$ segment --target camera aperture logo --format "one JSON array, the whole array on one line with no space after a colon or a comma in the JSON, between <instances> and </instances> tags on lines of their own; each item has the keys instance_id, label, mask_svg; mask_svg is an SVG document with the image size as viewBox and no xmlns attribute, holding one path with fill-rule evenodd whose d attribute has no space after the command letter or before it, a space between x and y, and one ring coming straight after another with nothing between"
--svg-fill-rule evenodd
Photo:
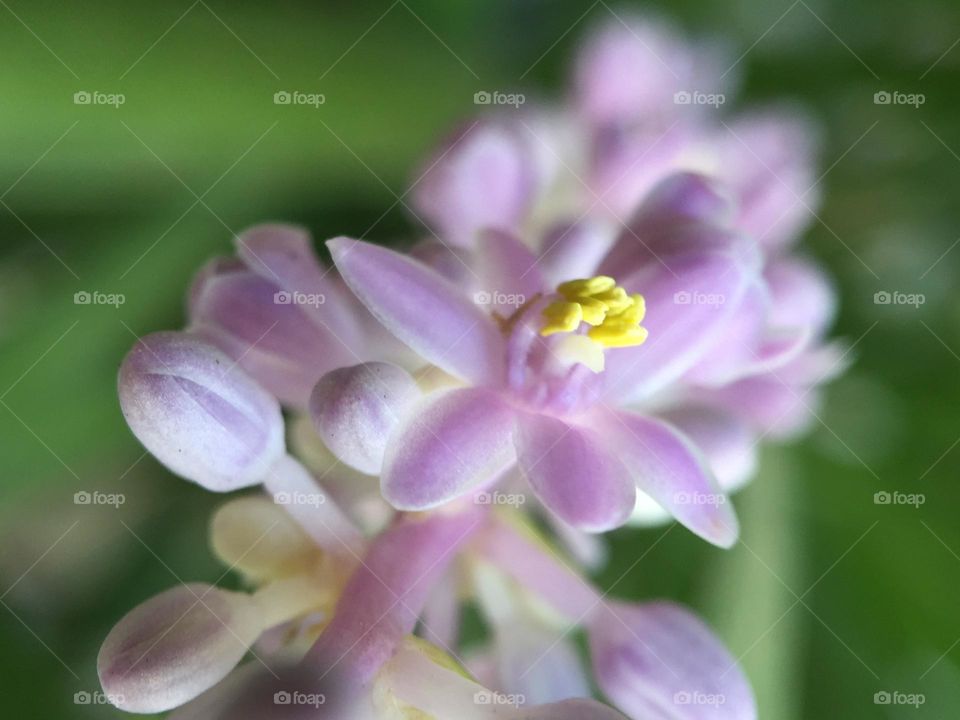
<instances>
[{"instance_id":1,"label":"camera aperture logo","mask_svg":"<svg viewBox=\"0 0 960 720\"><path fill-rule=\"evenodd\" d=\"M526 303L527 299L524 294L516 293L507 293L499 291L488 291L482 290L474 293L473 298L475 304L483 306L496 305L518 308Z\"/></svg>"},{"instance_id":2,"label":"camera aperture logo","mask_svg":"<svg viewBox=\"0 0 960 720\"><path fill-rule=\"evenodd\" d=\"M474 105L489 105L510 106L518 108L525 103L525 95L521 93L506 93L499 91L479 91L474 94Z\"/></svg>"},{"instance_id":3,"label":"camera aperture logo","mask_svg":"<svg viewBox=\"0 0 960 720\"><path fill-rule=\"evenodd\" d=\"M879 505L906 505L918 508L926 502L926 498L924 494L920 493L907 493L896 491L891 492L885 491L879 491L873 495L874 504Z\"/></svg>"},{"instance_id":4,"label":"camera aperture logo","mask_svg":"<svg viewBox=\"0 0 960 720\"><path fill-rule=\"evenodd\" d=\"M287 506L301 506L318 507L326 502L326 496L320 493L290 492L275 492L273 498L275 504Z\"/></svg>"},{"instance_id":5,"label":"camera aperture logo","mask_svg":"<svg viewBox=\"0 0 960 720\"><path fill-rule=\"evenodd\" d=\"M325 695L321 693L306 693L298 691L278 691L274 694L273 701L275 705L284 705L307 706L318 708L325 703Z\"/></svg>"},{"instance_id":6,"label":"camera aperture logo","mask_svg":"<svg viewBox=\"0 0 960 720\"><path fill-rule=\"evenodd\" d=\"M477 705L490 705L511 706L517 708L525 704L526 700L525 696L519 693L511 694L496 692L488 690L479 690L474 695L474 703Z\"/></svg>"},{"instance_id":7,"label":"camera aperture logo","mask_svg":"<svg viewBox=\"0 0 960 720\"><path fill-rule=\"evenodd\" d=\"M673 300L674 304L679 305L702 305L715 308L718 308L725 303L725 295L717 293L707 293L696 291L688 291L684 290L674 293Z\"/></svg>"},{"instance_id":8,"label":"camera aperture logo","mask_svg":"<svg viewBox=\"0 0 960 720\"><path fill-rule=\"evenodd\" d=\"M879 705L892 705L911 706L918 708L925 703L926 699L924 694L918 693L906 693L898 691L878 691L874 696L874 704Z\"/></svg>"},{"instance_id":9,"label":"camera aperture logo","mask_svg":"<svg viewBox=\"0 0 960 720\"><path fill-rule=\"evenodd\" d=\"M295 90L293 91L278 91L273 94L273 104L278 105L307 106L317 109L322 105L326 103L325 95L321 93L307 93Z\"/></svg>"},{"instance_id":10,"label":"camera aperture logo","mask_svg":"<svg viewBox=\"0 0 960 720\"><path fill-rule=\"evenodd\" d=\"M75 305L105 305L117 308L126 303L126 298L124 294L120 293L106 293L98 291L78 291L74 294L73 301Z\"/></svg>"},{"instance_id":11,"label":"camera aperture logo","mask_svg":"<svg viewBox=\"0 0 960 720\"><path fill-rule=\"evenodd\" d=\"M75 105L98 106L110 106L117 109L126 102L125 94L119 93L106 93L98 91L83 91L78 91L73 94L73 102Z\"/></svg>"},{"instance_id":12,"label":"camera aperture logo","mask_svg":"<svg viewBox=\"0 0 960 720\"><path fill-rule=\"evenodd\" d=\"M926 298L924 294L920 293L907 293L899 291L877 291L874 295L874 304L879 305L912 306L910 307L918 308L926 302Z\"/></svg>"},{"instance_id":13,"label":"camera aperture logo","mask_svg":"<svg viewBox=\"0 0 960 720\"><path fill-rule=\"evenodd\" d=\"M288 291L279 291L274 294L273 301L277 305L294 305L316 307L325 304L325 295L321 293L307 293L296 291L292 292Z\"/></svg>"},{"instance_id":14,"label":"camera aperture logo","mask_svg":"<svg viewBox=\"0 0 960 720\"><path fill-rule=\"evenodd\" d=\"M505 493L498 491L492 492L481 492L476 494L474 500L476 505L489 505L500 506L519 507L525 504L526 498L524 494Z\"/></svg>"},{"instance_id":15,"label":"camera aperture logo","mask_svg":"<svg viewBox=\"0 0 960 720\"><path fill-rule=\"evenodd\" d=\"M79 705L109 705L118 706L124 704L125 700L125 696L121 694L108 694L98 690L93 692L85 691L79 691L74 694L73 699L74 704Z\"/></svg>"},{"instance_id":16,"label":"camera aperture logo","mask_svg":"<svg viewBox=\"0 0 960 720\"><path fill-rule=\"evenodd\" d=\"M908 105L917 108L925 103L925 95L921 93L906 93L896 90L892 91L879 91L874 94L873 101L875 105Z\"/></svg>"},{"instance_id":17,"label":"camera aperture logo","mask_svg":"<svg viewBox=\"0 0 960 720\"><path fill-rule=\"evenodd\" d=\"M125 503L125 495L121 493L106 493L99 491L79 491L74 494L74 505L113 506L111 507L118 508Z\"/></svg>"},{"instance_id":18,"label":"camera aperture logo","mask_svg":"<svg viewBox=\"0 0 960 720\"><path fill-rule=\"evenodd\" d=\"M675 105L704 105L718 108L725 103L726 99L724 93L707 93L699 91L679 91L674 94L673 100Z\"/></svg>"},{"instance_id":19,"label":"camera aperture logo","mask_svg":"<svg viewBox=\"0 0 960 720\"><path fill-rule=\"evenodd\" d=\"M681 491L674 494L674 502L678 505L717 506L724 505L727 501L726 495L720 493L705 493Z\"/></svg>"},{"instance_id":20,"label":"camera aperture logo","mask_svg":"<svg viewBox=\"0 0 960 720\"><path fill-rule=\"evenodd\" d=\"M725 704L726 699L725 695L717 693L707 693L699 691L681 691L674 694L673 700L675 705L689 705L719 707Z\"/></svg>"}]
</instances>

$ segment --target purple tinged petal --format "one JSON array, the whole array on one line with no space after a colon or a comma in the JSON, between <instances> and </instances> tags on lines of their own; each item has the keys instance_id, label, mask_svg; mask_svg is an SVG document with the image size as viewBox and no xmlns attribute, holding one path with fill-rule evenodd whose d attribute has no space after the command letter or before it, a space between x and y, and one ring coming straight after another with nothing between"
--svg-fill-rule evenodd
<instances>
[{"instance_id":1,"label":"purple tinged petal","mask_svg":"<svg viewBox=\"0 0 960 720\"><path fill-rule=\"evenodd\" d=\"M729 228L735 215L735 208L729 188L714 178L693 172L677 172L660 181L647 195L642 205L633 216L600 266L601 272L621 278L646 266L660 262L661 255L669 265L669 256L685 251L727 247L737 239L735 235L719 230Z\"/></svg>"},{"instance_id":2,"label":"purple tinged petal","mask_svg":"<svg viewBox=\"0 0 960 720\"><path fill-rule=\"evenodd\" d=\"M770 322L775 327L805 327L810 329L812 337L818 337L825 332L833 320L836 310L836 293L823 271L811 262L795 257L775 259L765 270L764 275L772 296Z\"/></svg>"},{"instance_id":3,"label":"purple tinged petal","mask_svg":"<svg viewBox=\"0 0 960 720\"><path fill-rule=\"evenodd\" d=\"M738 538L738 526L735 514L702 455L689 439L667 423L625 411L603 414L597 418L606 439L633 476L640 490L650 496L683 525L710 542L725 548L732 546Z\"/></svg>"},{"instance_id":4,"label":"purple tinged petal","mask_svg":"<svg viewBox=\"0 0 960 720\"><path fill-rule=\"evenodd\" d=\"M480 292L475 294L474 299L482 304L487 312L497 312L508 317L522 304L544 290L544 281L539 268L539 261L532 251L515 236L508 232L500 230L485 230L479 237L475 253L476 263L478 269Z\"/></svg>"},{"instance_id":5,"label":"purple tinged petal","mask_svg":"<svg viewBox=\"0 0 960 720\"><path fill-rule=\"evenodd\" d=\"M595 270L611 248L615 237L614 225L595 219L584 219L573 223L565 222L554 225L545 233L541 246L541 256L539 262L547 286L552 287L571 279L598 274Z\"/></svg>"},{"instance_id":6,"label":"purple tinged petal","mask_svg":"<svg viewBox=\"0 0 960 720\"><path fill-rule=\"evenodd\" d=\"M412 376L400 367L385 362L372 362L338 369L324 375L314 388L310 398L310 411L314 426L326 445L342 462L366 474L379 475L388 438L409 409L420 398L420 392Z\"/></svg>"},{"instance_id":7,"label":"purple tinged petal","mask_svg":"<svg viewBox=\"0 0 960 720\"><path fill-rule=\"evenodd\" d=\"M287 289L302 288L304 278L312 280L324 274L324 270L314 254L309 232L304 228L295 225L279 224L262 224L248 228L235 238L237 254L253 271Z\"/></svg>"},{"instance_id":8,"label":"purple tinged petal","mask_svg":"<svg viewBox=\"0 0 960 720\"><path fill-rule=\"evenodd\" d=\"M608 395L622 405L637 403L675 381L700 361L706 361L708 354L724 336L731 321L737 317L748 289L756 283L757 271L756 248L748 244L736 244L728 250L693 251L667 257L635 275L620 281L629 291L642 293L646 301L646 316L643 323L650 336L643 345L609 354L607 358Z\"/></svg>"},{"instance_id":9,"label":"purple tinged petal","mask_svg":"<svg viewBox=\"0 0 960 720\"><path fill-rule=\"evenodd\" d=\"M480 526L485 516L485 508L466 506L460 512L398 515L393 524L374 539L361 564L350 578L340 598L334 616L300 666L316 677L323 676L325 684L339 696L346 697L369 690L369 682L396 651L404 636L412 632L435 583L444 575L460 548Z\"/></svg>"},{"instance_id":10,"label":"purple tinged petal","mask_svg":"<svg viewBox=\"0 0 960 720\"><path fill-rule=\"evenodd\" d=\"M114 699L117 706L129 712L144 713L162 712L178 706L196 697L223 679L239 662L262 631L261 614L254 601L247 595L224 591L199 582L174 588L158 595L129 612L111 631L103 643L98 658L98 672L105 694Z\"/></svg>"},{"instance_id":11,"label":"purple tinged petal","mask_svg":"<svg viewBox=\"0 0 960 720\"><path fill-rule=\"evenodd\" d=\"M121 409L130 428L148 450L173 472L216 492L229 491L261 482L284 451L283 421L277 401L254 382L224 354L199 338L185 333L163 332L143 337L124 359L119 372L118 386Z\"/></svg>"},{"instance_id":12,"label":"purple tinged petal","mask_svg":"<svg viewBox=\"0 0 960 720\"><path fill-rule=\"evenodd\" d=\"M795 108L765 111L744 117L733 123L721 136L721 165L725 179L731 183L739 198L741 210L738 224L768 249L782 248L794 242L812 219L820 200L814 168L817 153L818 133L811 121Z\"/></svg>"},{"instance_id":13,"label":"purple tinged petal","mask_svg":"<svg viewBox=\"0 0 960 720\"><path fill-rule=\"evenodd\" d=\"M448 281L423 264L394 251L363 242L340 238L327 243L340 272L353 291L377 319L400 340L428 361L453 375L477 384L502 383L504 370L504 340L493 319Z\"/></svg>"},{"instance_id":14,"label":"purple tinged petal","mask_svg":"<svg viewBox=\"0 0 960 720\"><path fill-rule=\"evenodd\" d=\"M473 488L491 481L516 461L512 438L516 418L514 409L507 405L498 393L486 389L466 388L438 392L428 397L408 414L403 424L389 439L384 459L381 486L383 497L395 507L402 510L424 510L438 506L463 495Z\"/></svg>"},{"instance_id":15,"label":"purple tinged petal","mask_svg":"<svg viewBox=\"0 0 960 720\"><path fill-rule=\"evenodd\" d=\"M638 18L627 18L626 23L618 18L599 27L584 45L577 62L575 79L577 100L582 111L593 124L624 123L637 119L641 114L651 117L673 114L676 110L673 101L674 91L696 89L683 86L690 75L695 59L694 53L668 25Z\"/></svg>"},{"instance_id":16,"label":"purple tinged petal","mask_svg":"<svg viewBox=\"0 0 960 720\"><path fill-rule=\"evenodd\" d=\"M631 717L646 720L756 720L757 711L752 691L737 662L707 626L689 611L672 603L658 602L637 605L617 602L609 604L592 618L588 632L595 677L602 690L617 706Z\"/></svg>"},{"instance_id":17,"label":"purple tinged petal","mask_svg":"<svg viewBox=\"0 0 960 720\"><path fill-rule=\"evenodd\" d=\"M752 478L757 468L759 451L757 434L742 420L729 413L703 406L692 405L679 408L663 414L663 418L692 441L705 458L721 489L725 492L731 492L740 488Z\"/></svg>"},{"instance_id":18,"label":"purple tinged petal","mask_svg":"<svg viewBox=\"0 0 960 720\"><path fill-rule=\"evenodd\" d=\"M531 151L518 132L501 123L480 122L457 134L441 147L422 172L413 192L413 204L420 215L443 240L457 246L472 247L478 232L486 228L517 229L527 213L533 197L536 169Z\"/></svg>"},{"instance_id":19,"label":"purple tinged petal","mask_svg":"<svg viewBox=\"0 0 960 720\"><path fill-rule=\"evenodd\" d=\"M519 417L516 442L519 466L541 501L548 509L570 525L591 532L602 532L618 527L626 522L635 504L636 489L628 471L621 463L614 452L589 430L543 414L525 414Z\"/></svg>"},{"instance_id":20,"label":"purple tinged petal","mask_svg":"<svg viewBox=\"0 0 960 720\"><path fill-rule=\"evenodd\" d=\"M458 287L464 287L473 289L478 282L478 278L472 267L474 260L473 252L469 249L460 247L453 247L435 239L428 238L417 243L410 249L409 255L426 265Z\"/></svg>"},{"instance_id":21,"label":"purple tinged petal","mask_svg":"<svg viewBox=\"0 0 960 720\"><path fill-rule=\"evenodd\" d=\"M191 317L191 329L218 346L285 404L300 408L305 407L312 388L323 372L353 361L356 356L337 335L311 321L308 306L292 301L293 296L270 281L250 271L225 273L205 280L203 289L194 302Z\"/></svg>"}]
</instances>

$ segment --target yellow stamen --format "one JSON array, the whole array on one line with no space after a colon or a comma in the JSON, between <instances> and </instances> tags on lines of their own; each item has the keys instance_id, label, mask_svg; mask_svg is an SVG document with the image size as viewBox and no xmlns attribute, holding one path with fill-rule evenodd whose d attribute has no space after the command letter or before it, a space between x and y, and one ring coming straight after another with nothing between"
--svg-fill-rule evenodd
<instances>
[{"instance_id":1,"label":"yellow stamen","mask_svg":"<svg viewBox=\"0 0 960 720\"><path fill-rule=\"evenodd\" d=\"M541 335L546 336L561 332L570 332L577 329L583 317L583 310L581 305L575 302L557 301L549 305L542 313L548 322L541 331Z\"/></svg>"},{"instance_id":2,"label":"yellow stamen","mask_svg":"<svg viewBox=\"0 0 960 720\"><path fill-rule=\"evenodd\" d=\"M645 304L643 296L638 294L629 294L609 276L598 276L591 278L577 279L562 283L556 289L563 298L548 305L542 313L546 321L539 334L546 337L557 333L577 331L582 321L592 326L586 334L588 338L602 347L628 347L642 344L646 340L647 330L639 326L645 315Z\"/></svg>"}]
</instances>

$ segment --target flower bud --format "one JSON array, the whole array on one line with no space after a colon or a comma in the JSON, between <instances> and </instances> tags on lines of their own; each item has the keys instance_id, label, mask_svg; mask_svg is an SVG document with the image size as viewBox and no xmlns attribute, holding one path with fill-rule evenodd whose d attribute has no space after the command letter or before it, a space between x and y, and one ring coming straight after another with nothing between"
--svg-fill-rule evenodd
<instances>
[{"instance_id":1,"label":"flower bud","mask_svg":"<svg viewBox=\"0 0 960 720\"><path fill-rule=\"evenodd\" d=\"M387 440L405 412L421 395L411 375L396 365L380 362L372 362L335 370L325 375L315 387L310 399L310 411L314 425L324 442L341 461L362 472L375 475L380 473Z\"/></svg>"},{"instance_id":2,"label":"flower bud","mask_svg":"<svg viewBox=\"0 0 960 720\"><path fill-rule=\"evenodd\" d=\"M159 332L140 339L124 360L120 370L118 384L121 409L131 430L150 452L172 471L210 490L220 492L231 491L260 482L284 452L283 422L278 403L220 351L199 338L186 333Z\"/></svg>"},{"instance_id":3,"label":"flower bud","mask_svg":"<svg viewBox=\"0 0 960 720\"><path fill-rule=\"evenodd\" d=\"M111 631L102 645L98 658L98 672L104 692L116 706L128 712L145 713L162 712L178 706L194 698L223 679L241 660L263 629L259 608L250 596L221 590L201 583L194 583L167 590L130 611Z\"/></svg>"}]
</instances>

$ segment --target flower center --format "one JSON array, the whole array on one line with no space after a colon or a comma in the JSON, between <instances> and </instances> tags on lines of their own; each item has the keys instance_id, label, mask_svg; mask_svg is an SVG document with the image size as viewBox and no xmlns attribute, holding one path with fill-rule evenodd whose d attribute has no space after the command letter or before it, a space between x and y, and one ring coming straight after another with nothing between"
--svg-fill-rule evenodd
<instances>
[{"instance_id":1,"label":"flower center","mask_svg":"<svg viewBox=\"0 0 960 720\"><path fill-rule=\"evenodd\" d=\"M556 290L561 298L550 303L542 312L545 321L539 335L546 337L560 333L576 333L584 323L590 327L585 334L571 335L564 344L566 349L583 357L581 361L596 372L603 370L603 349L638 346L646 340L648 333L641 325L645 312L645 301L641 294L629 294L609 276L597 276L591 278L571 280L560 284Z\"/></svg>"}]
</instances>

